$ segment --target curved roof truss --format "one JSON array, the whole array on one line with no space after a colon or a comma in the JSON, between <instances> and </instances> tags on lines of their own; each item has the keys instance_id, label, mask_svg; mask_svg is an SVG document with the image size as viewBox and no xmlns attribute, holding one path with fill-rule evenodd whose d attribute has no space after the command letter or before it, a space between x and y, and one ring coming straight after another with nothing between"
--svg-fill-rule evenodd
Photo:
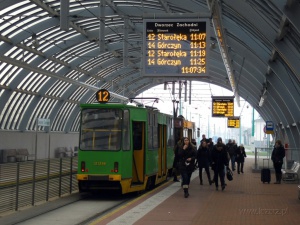
<instances>
[{"instance_id":1,"label":"curved roof truss","mask_svg":"<svg viewBox=\"0 0 300 225\"><path fill-rule=\"evenodd\" d=\"M208 59L209 73L205 78L188 78L218 85L233 91L236 96L246 99L260 114L264 120L275 121L277 134L284 137L288 136L291 145L299 145L297 141L300 133L300 22L300 4L298 0L247 1L233 0L185 0L183 5L182 0L103 0L99 1L87 0L72 0L68 1L50 0L3 0L0 5L0 62L0 116L0 130L35 131L36 118L51 118L51 131L73 132L79 130L79 103L94 102L94 93L100 88L110 89L114 101L125 102L157 84L182 79L177 77L152 78L143 76L142 71L143 19L148 18L190 18L209 17L211 21L211 46ZM218 28L221 32L221 38L215 35ZM259 104L261 99L265 100L263 104ZM49 128L39 127L41 131Z\"/></svg>"}]
</instances>

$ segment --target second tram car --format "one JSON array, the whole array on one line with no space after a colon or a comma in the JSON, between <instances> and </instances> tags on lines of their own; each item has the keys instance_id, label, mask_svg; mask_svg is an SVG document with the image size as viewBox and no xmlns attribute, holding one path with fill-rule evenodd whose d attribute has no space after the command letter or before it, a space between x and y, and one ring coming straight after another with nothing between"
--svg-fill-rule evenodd
<instances>
[{"instance_id":1,"label":"second tram car","mask_svg":"<svg viewBox=\"0 0 300 225\"><path fill-rule=\"evenodd\" d=\"M193 133L193 123L184 120L184 118L176 118L177 124L171 115L164 114L153 108L147 108L115 103L110 103L106 104L85 104L81 105L81 113L80 136L78 155L78 169L77 178L80 192L95 190L120 190L122 194L150 189L156 185L166 180L172 170L174 141L174 135L192 137Z\"/></svg>"}]
</instances>

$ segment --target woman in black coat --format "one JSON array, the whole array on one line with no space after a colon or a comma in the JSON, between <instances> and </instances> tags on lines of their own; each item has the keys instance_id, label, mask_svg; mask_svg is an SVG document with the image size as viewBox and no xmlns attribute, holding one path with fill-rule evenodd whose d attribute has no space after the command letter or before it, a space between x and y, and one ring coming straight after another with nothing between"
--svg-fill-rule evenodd
<instances>
[{"instance_id":1,"label":"woman in black coat","mask_svg":"<svg viewBox=\"0 0 300 225\"><path fill-rule=\"evenodd\" d=\"M194 145L191 144L189 139L186 136L184 139L184 145L180 148L178 153L179 161L179 169L181 174L182 182L182 186L184 190L184 196L186 199L189 195L189 192L188 192L191 176L195 168L195 161L197 154L196 150Z\"/></svg>"},{"instance_id":2,"label":"woman in black coat","mask_svg":"<svg viewBox=\"0 0 300 225\"><path fill-rule=\"evenodd\" d=\"M285 150L280 140L277 140L275 143L274 150L273 148L271 159L273 162L274 170L275 168L276 182L273 184L279 184L281 183L282 173L281 171L283 163L283 159L285 156Z\"/></svg>"},{"instance_id":3,"label":"woman in black coat","mask_svg":"<svg viewBox=\"0 0 300 225\"><path fill-rule=\"evenodd\" d=\"M206 142L201 142L201 144L198 149L197 154L197 158L199 170L200 185L203 185L202 173L202 169L204 168L206 172L209 184L211 185L213 182L211 179L210 170L209 172L209 167L211 163L210 151L208 147Z\"/></svg>"},{"instance_id":4,"label":"woman in black coat","mask_svg":"<svg viewBox=\"0 0 300 225\"><path fill-rule=\"evenodd\" d=\"M243 169L244 167L245 157L247 157L244 146L243 145L242 143L236 150L235 153L235 157L237 164L238 174L243 173L244 173Z\"/></svg>"}]
</instances>

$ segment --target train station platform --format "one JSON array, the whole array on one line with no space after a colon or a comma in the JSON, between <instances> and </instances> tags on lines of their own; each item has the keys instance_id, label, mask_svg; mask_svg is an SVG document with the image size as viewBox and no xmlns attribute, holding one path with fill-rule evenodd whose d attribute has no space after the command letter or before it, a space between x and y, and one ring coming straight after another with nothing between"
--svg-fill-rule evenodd
<instances>
[{"instance_id":1,"label":"train station platform","mask_svg":"<svg viewBox=\"0 0 300 225\"><path fill-rule=\"evenodd\" d=\"M217 191L214 185L209 185L204 172L204 185L200 185L198 171L194 171L189 191L190 196L185 199L180 183L171 181L161 186L155 190L140 197L114 211L94 220L91 225L162 225L192 225L196 224L213 225L241 225L259 225L263 224L282 225L296 225L300 224L300 201L298 198L298 183L290 183L274 184L275 175L272 173L271 183L262 183L260 173L255 173L251 171L254 163L254 159L250 158L246 158L245 168L244 173L238 174L235 170L233 181L226 180L227 185L224 191Z\"/></svg>"}]
</instances>

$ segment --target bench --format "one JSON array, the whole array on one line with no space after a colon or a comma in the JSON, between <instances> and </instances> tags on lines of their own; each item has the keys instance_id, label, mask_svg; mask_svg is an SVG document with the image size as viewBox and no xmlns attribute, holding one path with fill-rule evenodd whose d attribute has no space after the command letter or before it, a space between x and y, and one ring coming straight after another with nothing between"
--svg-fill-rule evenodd
<instances>
[{"instance_id":1,"label":"bench","mask_svg":"<svg viewBox=\"0 0 300 225\"><path fill-rule=\"evenodd\" d=\"M28 160L29 154L28 150L25 148L23 149L17 149L16 161L19 162L23 162Z\"/></svg>"},{"instance_id":2,"label":"bench","mask_svg":"<svg viewBox=\"0 0 300 225\"><path fill-rule=\"evenodd\" d=\"M292 166L291 169L282 169L282 180L285 182L291 182L289 181L293 182L298 181L299 177L300 165L300 163L295 161Z\"/></svg>"},{"instance_id":3,"label":"bench","mask_svg":"<svg viewBox=\"0 0 300 225\"><path fill-rule=\"evenodd\" d=\"M17 153L16 149L3 149L2 152L2 162L5 163L9 163L16 162L16 157Z\"/></svg>"}]
</instances>

